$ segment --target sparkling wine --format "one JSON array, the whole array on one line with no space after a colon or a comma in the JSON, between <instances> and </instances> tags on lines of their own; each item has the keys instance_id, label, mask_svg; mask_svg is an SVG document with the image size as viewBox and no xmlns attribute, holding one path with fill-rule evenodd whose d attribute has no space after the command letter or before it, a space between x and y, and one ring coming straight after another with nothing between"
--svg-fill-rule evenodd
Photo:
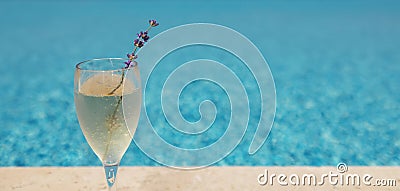
<instances>
[{"instance_id":1,"label":"sparkling wine","mask_svg":"<svg viewBox=\"0 0 400 191\"><path fill-rule=\"evenodd\" d=\"M141 103L141 97L140 88L135 88L134 84L125 78L121 84L122 75L113 75L105 73L106 74L98 74L91 77L82 84L75 93L75 100L77 113L80 125L87 141L98 157L106 164L114 164L119 162L130 144L138 123ZM124 99L124 106L122 100L122 99Z\"/></svg>"}]
</instances>

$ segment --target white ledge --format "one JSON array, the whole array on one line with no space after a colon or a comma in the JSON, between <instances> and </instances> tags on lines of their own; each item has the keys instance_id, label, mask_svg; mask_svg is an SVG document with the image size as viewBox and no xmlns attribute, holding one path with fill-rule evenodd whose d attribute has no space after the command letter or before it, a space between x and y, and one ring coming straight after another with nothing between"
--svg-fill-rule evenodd
<instances>
[{"instance_id":1,"label":"white ledge","mask_svg":"<svg viewBox=\"0 0 400 191\"><path fill-rule=\"evenodd\" d=\"M215 190L219 191L226 190L291 190L400 190L400 166L377 167L371 166L349 166L347 172L339 173L335 167L295 167L291 166L287 167L266 166L250 167L241 166L233 167L211 167L194 170L181 170L164 167L124 167L119 168L117 180L117 186L119 191L137 190L143 191L152 190L171 190L175 191L184 190ZM76 191L107 190L105 180L104 172L102 167L4 167L0 169L0 191L14 190L51 191L55 190L60 191ZM323 185L318 185L323 175L331 173L342 174L344 177L356 174L360 176L362 181L363 175L370 175L374 177L370 180L371 184L376 184L375 180L380 179L394 179L396 186L371 186L366 185L361 182L360 185L346 185L346 183L334 185L330 184L327 177ZM291 185L288 179L293 173L301 178L305 174L313 174L317 179L317 185L301 185ZM260 185L258 178L261 174L265 174L266 169L268 172L268 177L271 178L273 173L277 175L273 179L273 186L268 182L264 185ZM277 178L280 174L287 176L286 181L289 185L283 186L279 184ZM259 181L265 181L265 176L261 176Z\"/></svg>"}]
</instances>

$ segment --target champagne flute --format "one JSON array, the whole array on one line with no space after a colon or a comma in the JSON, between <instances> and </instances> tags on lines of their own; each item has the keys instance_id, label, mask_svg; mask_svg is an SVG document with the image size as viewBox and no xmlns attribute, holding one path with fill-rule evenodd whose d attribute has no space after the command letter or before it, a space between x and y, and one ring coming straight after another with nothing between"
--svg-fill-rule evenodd
<instances>
[{"instance_id":1,"label":"champagne flute","mask_svg":"<svg viewBox=\"0 0 400 191\"><path fill-rule=\"evenodd\" d=\"M76 65L74 80L74 99L79 123L83 133L89 145L101 161L105 170L106 179L109 190L116 190L115 184L118 167L121 159L130 144L137 126L140 112L141 102L141 94L139 70L136 61L130 67L126 68L124 63L125 59L117 58L104 58L102 59L95 59L82 62Z\"/></svg>"}]
</instances>

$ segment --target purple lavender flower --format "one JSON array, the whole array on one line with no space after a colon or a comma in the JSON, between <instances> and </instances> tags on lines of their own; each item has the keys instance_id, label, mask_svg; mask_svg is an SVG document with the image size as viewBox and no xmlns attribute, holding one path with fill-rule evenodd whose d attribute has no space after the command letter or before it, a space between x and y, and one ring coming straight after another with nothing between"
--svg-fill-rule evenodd
<instances>
[{"instance_id":1,"label":"purple lavender flower","mask_svg":"<svg viewBox=\"0 0 400 191\"><path fill-rule=\"evenodd\" d=\"M142 36L141 36L145 43L146 42L149 40L150 37L147 35L147 32L144 32Z\"/></svg>"},{"instance_id":2,"label":"purple lavender flower","mask_svg":"<svg viewBox=\"0 0 400 191\"><path fill-rule=\"evenodd\" d=\"M126 66L125 67L125 68L129 68L132 62L133 61L129 60L125 62L124 62Z\"/></svg>"},{"instance_id":3,"label":"purple lavender flower","mask_svg":"<svg viewBox=\"0 0 400 191\"><path fill-rule=\"evenodd\" d=\"M142 30L140 33L137 33L137 38L141 38L141 37L143 34Z\"/></svg>"},{"instance_id":4,"label":"purple lavender flower","mask_svg":"<svg viewBox=\"0 0 400 191\"><path fill-rule=\"evenodd\" d=\"M142 40L136 39L134 41L134 46L139 47L137 48L141 48L144 44L144 42Z\"/></svg>"},{"instance_id":5,"label":"purple lavender flower","mask_svg":"<svg viewBox=\"0 0 400 191\"><path fill-rule=\"evenodd\" d=\"M142 30L141 32L137 34L138 38L142 38L144 42L147 42L148 41L150 37L148 35L148 31L143 32Z\"/></svg>"},{"instance_id":6,"label":"purple lavender flower","mask_svg":"<svg viewBox=\"0 0 400 191\"><path fill-rule=\"evenodd\" d=\"M158 24L156 20L149 20L149 23L151 27L154 27L159 25L159 22Z\"/></svg>"},{"instance_id":7,"label":"purple lavender flower","mask_svg":"<svg viewBox=\"0 0 400 191\"><path fill-rule=\"evenodd\" d=\"M127 54L127 57L130 58L128 59L132 61L133 60L137 58L137 57L138 56L133 53L129 54Z\"/></svg>"},{"instance_id":8,"label":"purple lavender flower","mask_svg":"<svg viewBox=\"0 0 400 191\"><path fill-rule=\"evenodd\" d=\"M147 36L145 36L141 38L145 41L143 42L147 42L148 41L150 37L146 35Z\"/></svg>"}]
</instances>

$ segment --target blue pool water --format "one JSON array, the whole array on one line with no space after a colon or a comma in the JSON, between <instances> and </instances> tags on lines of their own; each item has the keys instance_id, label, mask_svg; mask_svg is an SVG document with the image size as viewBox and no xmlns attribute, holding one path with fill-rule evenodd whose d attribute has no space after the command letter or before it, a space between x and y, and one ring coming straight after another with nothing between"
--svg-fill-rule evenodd
<instances>
[{"instance_id":1,"label":"blue pool water","mask_svg":"<svg viewBox=\"0 0 400 191\"><path fill-rule=\"evenodd\" d=\"M247 151L256 127L249 127L242 141L234 151L215 165L314 165L335 165L341 161L351 165L400 165L400 10L400 4L395 1L350 1L262 2L246 3L238 2L190 3L175 1L169 3L151 2L141 3L115 2L55 3L43 1L39 3L1 1L0 6L0 122L0 166L66 166L101 165L85 140L77 121L73 99L73 77L75 64L81 61L101 57L123 57L132 47L131 43L137 31L144 29L149 18L157 18L161 24L152 35L179 25L200 22L214 23L230 27L248 37L260 50L268 62L275 81L277 102L275 120L270 135L265 143L255 155L249 155ZM132 143L122 161L122 165L159 165L141 151ZM183 116L195 119L199 116L184 109ZM203 52L189 50L189 56L198 57ZM191 104L191 97L182 97L182 104ZM209 134L209 141L215 141L219 134ZM216 97L223 104L226 97ZM170 138L174 144L180 144L179 140ZM218 92L222 89L215 88L207 91ZM230 107L221 104L223 111ZM224 117L227 113L220 113L217 117ZM199 84L198 89L209 84ZM161 132L165 136L169 136L168 132ZM211 58L219 57L210 53Z\"/></svg>"}]
</instances>

